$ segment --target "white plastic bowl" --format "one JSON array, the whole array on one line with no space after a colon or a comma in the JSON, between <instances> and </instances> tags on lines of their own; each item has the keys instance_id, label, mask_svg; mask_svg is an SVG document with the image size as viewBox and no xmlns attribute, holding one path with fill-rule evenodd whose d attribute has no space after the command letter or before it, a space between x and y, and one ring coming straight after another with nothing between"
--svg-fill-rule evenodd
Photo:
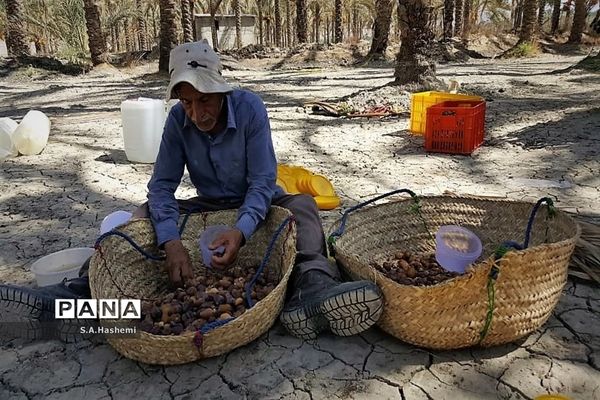
<instances>
[{"instance_id":1,"label":"white plastic bowl","mask_svg":"<svg viewBox=\"0 0 600 400\"><path fill-rule=\"evenodd\" d=\"M103 220L101 224L100 233L101 235L112 230L113 229L129 221L133 214L130 212L120 210L112 213L106 216Z\"/></svg>"},{"instance_id":2,"label":"white plastic bowl","mask_svg":"<svg viewBox=\"0 0 600 400\"><path fill-rule=\"evenodd\" d=\"M45 256L32 263L31 270L35 275L38 286L47 286L60 283L65 279L77 278L82 265L88 258L92 256L95 250L92 248L72 248L56 252Z\"/></svg>"}]
</instances>

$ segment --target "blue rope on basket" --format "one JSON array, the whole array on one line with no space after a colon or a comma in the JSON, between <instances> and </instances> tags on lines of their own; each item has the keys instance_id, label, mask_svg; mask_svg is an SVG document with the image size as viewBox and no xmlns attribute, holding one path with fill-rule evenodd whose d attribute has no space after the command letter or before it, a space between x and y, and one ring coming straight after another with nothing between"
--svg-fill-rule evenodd
<instances>
[{"instance_id":1,"label":"blue rope on basket","mask_svg":"<svg viewBox=\"0 0 600 400\"><path fill-rule=\"evenodd\" d=\"M271 256L271 254L282 231L288 224L295 220L294 215L287 217L279 226L273 235L259 267L251 280L246 286L245 290L246 294L246 303L249 309L254 306L251 296L251 293L258 279L261 275ZM126 240L137 251L149 259L160 261L165 260L167 256L160 256L149 253L140 246L128 235L122 232L116 230L112 230L101 235L96 241L94 247L98 249L102 241L109 236L118 236ZM199 347L202 345L202 335L235 319L234 317L223 320L216 321L203 325L200 329L196 331L193 340L195 345ZM180 234L182 234L185 228L188 219L193 210L185 213L180 229Z\"/></svg>"},{"instance_id":2,"label":"blue rope on basket","mask_svg":"<svg viewBox=\"0 0 600 400\"><path fill-rule=\"evenodd\" d=\"M344 213L341 219L340 226L333 232L329 236L327 241L329 248L330 254L334 255L334 245L337 238L343 236L349 214L379 200L392 195L400 193L407 193L413 198L414 204L412 210L416 211L420 215L426 229L429 234L430 238L433 238L420 212L420 198L413 191L403 188L405 189L399 189L383 194L347 209Z\"/></svg>"},{"instance_id":3,"label":"blue rope on basket","mask_svg":"<svg viewBox=\"0 0 600 400\"><path fill-rule=\"evenodd\" d=\"M535 205L530 213L527 225L523 244L513 241L505 241L497 248L494 254L494 261L492 266L488 275L487 289L488 297L488 309L486 314L486 318L484 326L480 333L479 344L483 341L487 335L493 319L493 313L495 309L495 283L498 278L500 272L499 261L508 252L512 249L517 250L523 250L529 247L531 233L534 220L538 210L544 201L547 205L548 209L547 219L552 218L557 214L552 199L548 197L542 197ZM548 231L546 226L546 242Z\"/></svg>"}]
</instances>

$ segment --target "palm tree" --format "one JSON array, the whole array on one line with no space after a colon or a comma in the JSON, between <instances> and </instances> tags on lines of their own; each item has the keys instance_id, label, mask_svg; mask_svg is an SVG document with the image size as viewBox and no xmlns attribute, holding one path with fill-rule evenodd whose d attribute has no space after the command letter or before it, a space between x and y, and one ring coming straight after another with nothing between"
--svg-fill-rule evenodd
<instances>
[{"instance_id":1,"label":"palm tree","mask_svg":"<svg viewBox=\"0 0 600 400\"><path fill-rule=\"evenodd\" d=\"M471 16L472 10L472 4L473 0L464 0L464 7L463 24L462 37L466 37L470 31L471 22L472 14Z\"/></svg>"},{"instance_id":2,"label":"palm tree","mask_svg":"<svg viewBox=\"0 0 600 400\"><path fill-rule=\"evenodd\" d=\"M242 35L241 30L242 30L241 7L241 1L239 0L234 0L234 6L235 26L235 30L236 36L235 45L238 50L242 47Z\"/></svg>"},{"instance_id":3,"label":"palm tree","mask_svg":"<svg viewBox=\"0 0 600 400\"><path fill-rule=\"evenodd\" d=\"M463 26L463 0L455 0L455 6L454 27L454 34L455 36L459 36L461 34Z\"/></svg>"},{"instance_id":4,"label":"palm tree","mask_svg":"<svg viewBox=\"0 0 600 400\"><path fill-rule=\"evenodd\" d=\"M25 13L23 0L6 0L7 28L7 33L6 42L9 55L17 57L30 55L29 45L27 41L24 20Z\"/></svg>"},{"instance_id":5,"label":"palm tree","mask_svg":"<svg viewBox=\"0 0 600 400\"><path fill-rule=\"evenodd\" d=\"M280 0L274 0L274 10L275 32L275 43L277 47L281 47L282 33L282 23L281 19Z\"/></svg>"},{"instance_id":6,"label":"palm tree","mask_svg":"<svg viewBox=\"0 0 600 400\"><path fill-rule=\"evenodd\" d=\"M176 9L176 0L159 0L160 14L160 43L159 66L159 70L162 71L168 72L170 51L177 45L177 37L176 20L177 16Z\"/></svg>"},{"instance_id":7,"label":"palm tree","mask_svg":"<svg viewBox=\"0 0 600 400\"><path fill-rule=\"evenodd\" d=\"M517 32L520 28L522 24L523 16L523 2L526 0L514 0L513 3L514 7L511 9L511 13L513 24L513 30ZM529 0L532 1L534 0Z\"/></svg>"},{"instance_id":8,"label":"palm tree","mask_svg":"<svg viewBox=\"0 0 600 400\"><path fill-rule=\"evenodd\" d=\"M87 29L89 46L91 55L92 64L96 65L107 62L108 57L105 37L102 31L100 16L100 7L99 0L84 0L84 5L85 17Z\"/></svg>"},{"instance_id":9,"label":"palm tree","mask_svg":"<svg viewBox=\"0 0 600 400\"><path fill-rule=\"evenodd\" d=\"M430 53L435 36L433 30L435 22L433 18L433 8L428 0L402 0L405 10L405 14L408 28L401 31L401 46L396 58L395 74L395 84L418 83L428 83L431 79L435 77L435 64L432 59Z\"/></svg>"},{"instance_id":10,"label":"palm tree","mask_svg":"<svg viewBox=\"0 0 600 400\"><path fill-rule=\"evenodd\" d=\"M535 28L536 18L537 2L533 0L525 1L523 7L523 16L519 38L518 45L524 43L533 43L534 41Z\"/></svg>"},{"instance_id":11,"label":"palm tree","mask_svg":"<svg viewBox=\"0 0 600 400\"><path fill-rule=\"evenodd\" d=\"M138 37L139 45L140 50L147 50L148 44L147 46L146 29L146 24L145 19L143 13L142 0L135 0L137 16L138 33Z\"/></svg>"},{"instance_id":12,"label":"palm tree","mask_svg":"<svg viewBox=\"0 0 600 400\"><path fill-rule=\"evenodd\" d=\"M307 43L307 13L306 0L296 0L296 9L297 19L296 17L297 25L297 37L298 43Z\"/></svg>"},{"instance_id":13,"label":"palm tree","mask_svg":"<svg viewBox=\"0 0 600 400\"><path fill-rule=\"evenodd\" d=\"M551 18L551 34L554 35L558 30L560 18L561 4L561 0L554 0L553 5L553 10Z\"/></svg>"},{"instance_id":14,"label":"palm tree","mask_svg":"<svg viewBox=\"0 0 600 400\"><path fill-rule=\"evenodd\" d=\"M581 43L582 35L585 28L587 15L587 7L586 0L575 0L575 11L573 19L573 23L571 28L571 32L568 41L570 43Z\"/></svg>"},{"instance_id":15,"label":"palm tree","mask_svg":"<svg viewBox=\"0 0 600 400\"><path fill-rule=\"evenodd\" d=\"M544 21L545 13L546 0L539 0L538 12L537 23L537 28L539 32L542 32L542 26Z\"/></svg>"},{"instance_id":16,"label":"palm tree","mask_svg":"<svg viewBox=\"0 0 600 400\"><path fill-rule=\"evenodd\" d=\"M373 37L371 47L369 51L369 55L374 56L383 56L388 44L388 39L392 16L392 2L389 0L376 0L376 14L373 29Z\"/></svg>"},{"instance_id":17,"label":"palm tree","mask_svg":"<svg viewBox=\"0 0 600 400\"><path fill-rule=\"evenodd\" d=\"M220 5L222 0L209 0L209 12L211 16L213 23L211 26L212 41L213 49L218 50L219 45L218 42L217 22L216 17L216 13Z\"/></svg>"},{"instance_id":18,"label":"palm tree","mask_svg":"<svg viewBox=\"0 0 600 400\"><path fill-rule=\"evenodd\" d=\"M443 24L444 28L443 33L443 38L446 40L452 37L453 16L454 14L454 0L444 0L444 15Z\"/></svg>"},{"instance_id":19,"label":"palm tree","mask_svg":"<svg viewBox=\"0 0 600 400\"><path fill-rule=\"evenodd\" d=\"M181 0L181 12L183 35L183 42L191 42L194 40L193 31L193 4L190 2L194 0Z\"/></svg>"},{"instance_id":20,"label":"palm tree","mask_svg":"<svg viewBox=\"0 0 600 400\"><path fill-rule=\"evenodd\" d=\"M341 43L343 39L342 18L343 20L342 11L342 0L335 0L334 17L334 43Z\"/></svg>"},{"instance_id":21,"label":"palm tree","mask_svg":"<svg viewBox=\"0 0 600 400\"><path fill-rule=\"evenodd\" d=\"M286 9L286 36L287 46L291 48L293 45L292 40L293 42L292 35L292 21L290 3L291 0L283 0L285 1Z\"/></svg>"},{"instance_id":22,"label":"palm tree","mask_svg":"<svg viewBox=\"0 0 600 400\"><path fill-rule=\"evenodd\" d=\"M256 0L257 12L258 25L259 33L259 45L263 45L264 41L263 24L263 12L262 14L263 6L263 1L265 0Z\"/></svg>"},{"instance_id":23,"label":"palm tree","mask_svg":"<svg viewBox=\"0 0 600 400\"><path fill-rule=\"evenodd\" d=\"M319 43L320 39L320 28L322 15L321 14L321 6L319 2L318 1L313 3L312 2L313 8L313 33L314 41L315 43Z\"/></svg>"}]
</instances>

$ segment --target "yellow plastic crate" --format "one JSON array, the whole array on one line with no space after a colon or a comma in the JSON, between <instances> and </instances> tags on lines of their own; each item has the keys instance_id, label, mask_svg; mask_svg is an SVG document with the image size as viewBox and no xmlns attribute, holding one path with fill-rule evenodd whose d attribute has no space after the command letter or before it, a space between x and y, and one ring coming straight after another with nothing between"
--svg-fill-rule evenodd
<instances>
[{"instance_id":1,"label":"yellow plastic crate","mask_svg":"<svg viewBox=\"0 0 600 400\"><path fill-rule=\"evenodd\" d=\"M484 99L479 96L447 93L445 92L427 91L429 92L411 93L411 108L410 129L412 133L422 135L426 132L427 110L430 106L446 101L466 100L483 101Z\"/></svg>"}]
</instances>

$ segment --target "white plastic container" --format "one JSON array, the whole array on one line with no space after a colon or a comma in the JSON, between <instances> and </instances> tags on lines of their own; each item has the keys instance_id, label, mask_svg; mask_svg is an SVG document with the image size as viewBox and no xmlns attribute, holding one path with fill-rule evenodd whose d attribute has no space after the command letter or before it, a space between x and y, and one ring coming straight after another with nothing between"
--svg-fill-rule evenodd
<instances>
[{"instance_id":1,"label":"white plastic container","mask_svg":"<svg viewBox=\"0 0 600 400\"><path fill-rule=\"evenodd\" d=\"M42 111L32 110L27 113L14 132L12 138L14 144L19 153L26 155L33 155L41 153L47 144L50 130L50 120Z\"/></svg>"},{"instance_id":2,"label":"white plastic container","mask_svg":"<svg viewBox=\"0 0 600 400\"><path fill-rule=\"evenodd\" d=\"M158 153L166 117L166 106L164 100L144 98L139 98L132 100L126 100L121 103L121 114L123 131L124 149L128 160L132 162L149 163L154 163Z\"/></svg>"},{"instance_id":3,"label":"white plastic container","mask_svg":"<svg viewBox=\"0 0 600 400\"><path fill-rule=\"evenodd\" d=\"M9 118L0 118L0 161L10 157L14 157L18 155L18 151L15 146L12 137L15 131L18 126L17 122Z\"/></svg>"},{"instance_id":4,"label":"white plastic container","mask_svg":"<svg viewBox=\"0 0 600 400\"><path fill-rule=\"evenodd\" d=\"M209 249L210 244L215 240L222 234L232 229L232 228L226 225L212 225L207 227L205 231L201 235L198 241L204 265L210 269L212 261L212 256L215 255L222 256L225 250L225 246L220 246L213 250Z\"/></svg>"},{"instance_id":5,"label":"white plastic container","mask_svg":"<svg viewBox=\"0 0 600 400\"><path fill-rule=\"evenodd\" d=\"M482 242L476 234L465 228L454 225L445 225L440 227L436 234L436 247L435 256L436 260L444 269L460 273L464 273L467 266L475 262L480 256L482 252Z\"/></svg>"},{"instance_id":6,"label":"white plastic container","mask_svg":"<svg viewBox=\"0 0 600 400\"><path fill-rule=\"evenodd\" d=\"M70 279L77 278L82 265L88 258L92 256L94 252L94 248L72 248L56 252L43 257L34 262L31 267L31 270L35 275L38 286L47 286L60 283L65 279Z\"/></svg>"},{"instance_id":7,"label":"white plastic container","mask_svg":"<svg viewBox=\"0 0 600 400\"><path fill-rule=\"evenodd\" d=\"M132 213L126 211L120 210L112 213L106 216L103 220L101 224L100 233L101 235L112 230L117 227L126 223L132 217Z\"/></svg>"}]
</instances>

